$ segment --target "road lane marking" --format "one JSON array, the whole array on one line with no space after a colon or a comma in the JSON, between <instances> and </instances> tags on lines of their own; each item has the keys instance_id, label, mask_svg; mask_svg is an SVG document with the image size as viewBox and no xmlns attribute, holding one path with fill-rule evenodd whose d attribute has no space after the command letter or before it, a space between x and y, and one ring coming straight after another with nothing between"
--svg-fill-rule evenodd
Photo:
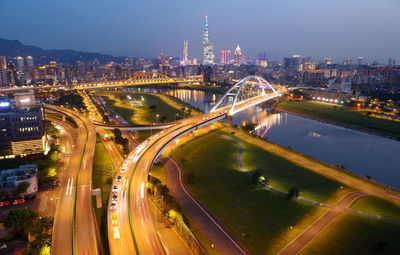
<instances>
[{"instance_id":1,"label":"road lane marking","mask_svg":"<svg viewBox=\"0 0 400 255\"><path fill-rule=\"evenodd\" d=\"M71 182L70 186L69 195L73 194L72 193L73 183L73 178L71 178Z\"/></svg>"},{"instance_id":2,"label":"road lane marking","mask_svg":"<svg viewBox=\"0 0 400 255\"><path fill-rule=\"evenodd\" d=\"M68 195L69 186L70 184L70 179L72 178L68 178L67 188L66 191L66 195Z\"/></svg>"}]
</instances>

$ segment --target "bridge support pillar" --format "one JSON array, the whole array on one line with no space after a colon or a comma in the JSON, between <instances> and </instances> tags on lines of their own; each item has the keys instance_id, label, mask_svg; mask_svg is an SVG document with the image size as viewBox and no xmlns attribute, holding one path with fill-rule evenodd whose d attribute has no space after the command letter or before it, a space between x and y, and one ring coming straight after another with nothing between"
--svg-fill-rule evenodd
<instances>
[{"instance_id":1,"label":"bridge support pillar","mask_svg":"<svg viewBox=\"0 0 400 255\"><path fill-rule=\"evenodd\" d=\"M65 122L66 120L66 116L64 115L62 115L62 121Z\"/></svg>"}]
</instances>

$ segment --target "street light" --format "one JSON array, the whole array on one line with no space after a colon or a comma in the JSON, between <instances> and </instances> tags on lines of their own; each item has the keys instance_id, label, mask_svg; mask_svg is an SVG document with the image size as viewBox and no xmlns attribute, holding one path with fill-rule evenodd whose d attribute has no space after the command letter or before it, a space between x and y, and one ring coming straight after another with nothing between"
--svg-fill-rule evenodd
<instances>
[{"instance_id":1,"label":"street light","mask_svg":"<svg viewBox=\"0 0 400 255\"><path fill-rule=\"evenodd\" d=\"M294 227L290 226L287 228L286 239L286 245L288 242L288 236L289 230L292 230L293 228Z\"/></svg>"}]
</instances>

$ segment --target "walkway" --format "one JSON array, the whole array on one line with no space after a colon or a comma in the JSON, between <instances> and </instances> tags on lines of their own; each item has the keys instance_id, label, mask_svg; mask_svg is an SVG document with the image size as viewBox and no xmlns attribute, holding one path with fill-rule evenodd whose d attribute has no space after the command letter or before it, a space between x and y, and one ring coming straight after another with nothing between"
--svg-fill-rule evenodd
<instances>
[{"instance_id":1,"label":"walkway","mask_svg":"<svg viewBox=\"0 0 400 255\"><path fill-rule=\"evenodd\" d=\"M227 254L231 255L240 254L247 254L238 244L223 228L190 194L183 185L182 180L182 171L176 162L170 158L161 158L161 160L165 165L167 172L167 185L173 196L178 202L183 209L205 234L221 254Z\"/></svg>"},{"instance_id":2,"label":"walkway","mask_svg":"<svg viewBox=\"0 0 400 255\"><path fill-rule=\"evenodd\" d=\"M330 210L322 216L309 227L299 236L278 253L280 255L293 255L297 254L309 243L321 232L331 223L335 220L335 218L341 214L345 209L349 205L354 201L359 198L367 194L360 192L354 192L349 194L342 199Z\"/></svg>"}]
</instances>

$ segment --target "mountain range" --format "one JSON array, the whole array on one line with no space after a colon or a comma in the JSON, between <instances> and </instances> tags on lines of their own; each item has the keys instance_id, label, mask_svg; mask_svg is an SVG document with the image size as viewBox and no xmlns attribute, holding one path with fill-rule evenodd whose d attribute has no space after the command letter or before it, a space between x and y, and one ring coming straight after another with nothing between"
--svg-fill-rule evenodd
<instances>
[{"instance_id":1,"label":"mountain range","mask_svg":"<svg viewBox=\"0 0 400 255\"><path fill-rule=\"evenodd\" d=\"M49 50L45 49L35 46L31 46L22 44L19 40L11 40L5 39L0 37L0 56L5 56L9 58L14 58L20 56L22 57L33 56L35 65L43 64L47 64L51 61L56 61L57 63L72 64L76 65L77 61L82 61L87 62L95 59L96 57L102 65L108 62L123 62L126 57L117 57L107 54L96 53L88 52L66 49L55 49Z\"/></svg>"}]
</instances>

